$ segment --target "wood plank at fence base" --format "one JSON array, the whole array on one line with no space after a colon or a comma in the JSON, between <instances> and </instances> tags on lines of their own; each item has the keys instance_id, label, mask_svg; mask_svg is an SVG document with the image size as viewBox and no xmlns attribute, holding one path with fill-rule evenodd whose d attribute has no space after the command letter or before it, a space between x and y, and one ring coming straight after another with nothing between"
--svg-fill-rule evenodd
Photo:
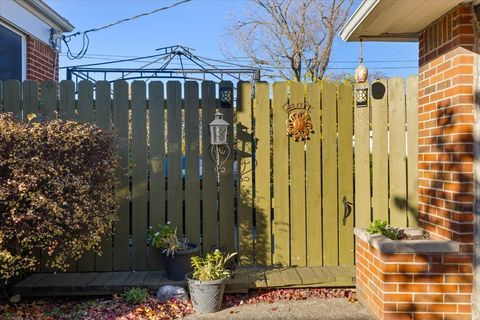
<instances>
[{"instance_id":1,"label":"wood plank at fence base","mask_svg":"<svg viewBox=\"0 0 480 320\"><path fill-rule=\"evenodd\" d=\"M96 88L95 119L95 123L101 128L105 130L111 130L111 101L110 94L111 90L109 81L98 81L95 86ZM113 271L113 265L112 230L111 228L102 236L101 249L101 255L96 254L95 261L95 271Z\"/></svg>"},{"instance_id":2,"label":"wood plank at fence base","mask_svg":"<svg viewBox=\"0 0 480 320\"><path fill-rule=\"evenodd\" d=\"M22 105L23 115L23 119L27 119L28 114L38 114L38 82L31 80L25 80L22 85L22 98L23 102Z\"/></svg>"},{"instance_id":3,"label":"wood plank at fence base","mask_svg":"<svg viewBox=\"0 0 480 320\"><path fill-rule=\"evenodd\" d=\"M94 121L94 112L93 89L93 83L86 81L81 81L78 85L78 98L79 96L78 105L78 121L84 123L88 122L93 123ZM77 262L77 271L85 272L90 271L94 271L94 254L93 250L87 250ZM47 87L42 84L42 101L44 98L43 88ZM40 110L42 115L47 114L45 110Z\"/></svg>"},{"instance_id":4,"label":"wood plank at fence base","mask_svg":"<svg viewBox=\"0 0 480 320\"><path fill-rule=\"evenodd\" d=\"M178 234L183 234L183 215L182 192L182 137L181 114L181 84L177 81L170 81L167 85L167 128L168 132L167 137L167 159L168 163L167 184L167 219L177 230Z\"/></svg>"},{"instance_id":5,"label":"wood plank at fence base","mask_svg":"<svg viewBox=\"0 0 480 320\"><path fill-rule=\"evenodd\" d=\"M314 130L306 144L306 200L307 222L306 227L307 249L307 265L312 266L321 266L323 261L322 252L322 207L321 198L322 194L321 175L321 102L321 83L312 83L307 85L306 102L312 107L310 115Z\"/></svg>"},{"instance_id":6,"label":"wood plank at fence base","mask_svg":"<svg viewBox=\"0 0 480 320\"><path fill-rule=\"evenodd\" d=\"M338 150L338 202L338 213L339 245L338 249L339 255L339 265L354 265L354 241L353 226L354 214L352 204L354 200L353 183L353 150L352 146L353 126L353 112L352 108L353 104L352 86L348 84L341 84L338 89L338 142L337 146Z\"/></svg>"},{"instance_id":7,"label":"wood plank at fence base","mask_svg":"<svg viewBox=\"0 0 480 320\"><path fill-rule=\"evenodd\" d=\"M371 208L370 183L371 179L370 174L370 118L369 105L362 107L355 106L354 116L355 154L355 194L354 205L355 227L366 227L370 224L371 218ZM369 86L367 82L364 84L355 84L355 90L365 89L369 90Z\"/></svg>"},{"instance_id":8,"label":"wood plank at fence base","mask_svg":"<svg viewBox=\"0 0 480 320\"><path fill-rule=\"evenodd\" d=\"M271 247L271 172L270 154L271 150L270 145L270 117L269 84L265 82L257 82L254 102L255 144L255 209L256 219L255 260L257 264L265 266L272 264Z\"/></svg>"},{"instance_id":9,"label":"wood plank at fence base","mask_svg":"<svg viewBox=\"0 0 480 320\"><path fill-rule=\"evenodd\" d=\"M130 218L129 205L130 190L129 189L130 172L129 163L129 118L128 85L126 81L120 80L114 81L113 102L113 111L114 127L118 143L118 148L117 152L119 159L119 163L116 175L118 179L117 193L118 209L118 221L114 227L114 270L129 270L131 265L130 249L129 244L129 222Z\"/></svg>"},{"instance_id":10,"label":"wood plank at fence base","mask_svg":"<svg viewBox=\"0 0 480 320\"><path fill-rule=\"evenodd\" d=\"M237 143L236 147L237 151L237 165L238 185L237 202L238 236L238 243L239 261L241 265L249 265L253 264L253 222L252 218L253 210L253 197L252 190L253 186L252 139L252 115L251 92L251 86L250 82L238 82L237 89L237 104L236 123Z\"/></svg>"},{"instance_id":11,"label":"wood plank at fence base","mask_svg":"<svg viewBox=\"0 0 480 320\"><path fill-rule=\"evenodd\" d=\"M414 227L418 226L418 212L417 208L418 204L418 138L418 78L415 76L410 76L406 82L406 93L407 101L406 99L407 135L407 179L408 201L407 216L408 214L408 227Z\"/></svg>"},{"instance_id":12,"label":"wood plank at fence base","mask_svg":"<svg viewBox=\"0 0 480 320\"><path fill-rule=\"evenodd\" d=\"M17 80L7 80L4 84L5 95L4 100L4 107L6 112L13 113L14 116L19 119L21 118L21 91L20 82Z\"/></svg>"},{"instance_id":13,"label":"wood plank at fence base","mask_svg":"<svg viewBox=\"0 0 480 320\"><path fill-rule=\"evenodd\" d=\"M273 226L274 244L273 263L285 266L290 265L290 219L289 214L290 210L289 199L288 148L288 138L286 134L285 122L288 116L283 108L288 101L288 84L285 82L277 82L273 84L273 99L272 103L273 119L273 150L274 182L273 181L274 191L274 217Z\"/></svg>"},{"instance_id":14,"label":"wood plank at fence base","mask_svg":"<svg viewBox=\"0 0 480 320\"><path fill-rule=\"evenodd\" d=\"M142 81L134 81L131 86L132 92L132 166L132 229L132 258L134 270L145 270L147 267L147 234L148 218L147 203L148 199L147 178L147 150L146 127L146 84Z\"/></svg>"},{"instance_id":15,"label":"wood plank at fence base","mask_svg":"<svg viewBox=\"0 0 480 320\"><path fill-rule=\"evenodd\" d=\"M296 141L291 137L289 138L290 148L290 210L290 222L291 236L290 240L291 244L291 265L306 266L306 229L305 184L305 141ZM302 83L296 82L290 83L290 94L289 105L296 105L304 103L304 87Z\"/></svg>"},{"instance_id":16,"label":"wood plank at fence base","mask_svg":"<svg viewBox=\"0 0 480 320\"><path fill-rule=\"evenodd\" d=\"M388 80L388 94L389 144L389 173L390 177L389 182L390 190L389 194L390 224L395 227L403 227L407 225L406 207L407 201L407 182L405 178L407 174L406 163L406 143L405 120L405 85L402 78L393 78Z\"/></svg>"},{"instance_id":17,"label":"wood plank at fence base","mask_svg":"<svg viewBox=\"0 0 480 320\"><path fill-rule=\"evenodd\" d=\"M371 103L372 107L372 171L373 178L372 185L373 194L372 195L373 219L380 219L389 221L388 178L388 145L387 138L388 134L387 125L387 116L388 112L387 99L387 81L383 80L379 80L372 84L372 99Z\"/></svg>"},{"instance_id":18,"label":"wood plank at fence base","mask_svg":"<svg viewBox=\"0 0 480 320\"><path fill-rule=\"evenodd\" d=\"M224 163L224 171L220 176L220 247L227 252L232 252L235 250L234 243L234 199L233 154L233 84L229 81L221 81L218 88L228 88L231 90L232 94L230 105L220 103L220 112L224 114L224 118L230 125L228 128L228 145L231 149L229 156Z\"/></svg>"},{"instance_id":19,"label":"wood plank at fence base","mask_svg":"<svg viewBox=\"0 0 480 320\"><path fill-rule=\"evenodd\" d=\"M54 81L44 81L41 86L42 94L41 102L41 107L40 111L43 120L52 120L57 118L58 110L58 83Z\"/></svg>"},{"instance_id":20,"label":"wood plank at fence base","mask_svg":"<svg viewBox=\"0 0 480 320\"><path fill-rule=\"evenodd\" d=\"M149 195L149 225L155 227L166 222L165 176L165 128L164 119L165 115L164 96L164 87L162 82L158 81L153 81L148 84L149 92L149 129L150 134L149 157L149 182L150 186ZM150 270L159 270L163 269L163 261L159 253L160 249L149 247L149 251L148 262Z\"/></svg>"},{"instance_id":21,"label":"wood plank at fence base","mask_svg":"<svg viewBox=\"0 0 480 320\"><path fill-rule=\"evenodd\" d=\"M202 228L203 250L208 251L217 245L217 220L216 197L216 178L214 170L214 163L209 155L210 149L210 142L209 123L213 120L216 106L215 91L215 83L211 81L204 81L202 84L202 98L201 102L202 110L202 168L202 199L203 203L202 214Z\"/></svg>"},{"instance_id":22,"label":"wood plank at fence base","mask_svg":"<svg viewBox=\"0 0 480 320\"><path fill-rule=\"evenodd\" d=\"M324 83L322 93L322 175L323 187L323 242L324 246L323 251L323 263L327 266L338 265L338 219L337 212L338 208L337 181L337 130L336 126L337 122L336 97L337 88L335 84L331 83Z\"/></svg>"}]
</instances>

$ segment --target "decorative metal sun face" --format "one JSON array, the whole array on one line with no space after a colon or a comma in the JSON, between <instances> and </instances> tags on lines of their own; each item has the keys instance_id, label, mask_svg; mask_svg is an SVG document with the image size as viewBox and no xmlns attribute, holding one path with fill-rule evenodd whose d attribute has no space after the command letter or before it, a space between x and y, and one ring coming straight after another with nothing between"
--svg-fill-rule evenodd
<instances>
[{"instance_id":1,"label":"decorative metal sun face","mask_svg":"<svg viewBox=\"0 0 480 320\"><path fill-rule=\"evenodd\" d=\"M290 112L289 117L286 122L287 126L287 131L289 135L293 137L295 141L304 140L310 139L309 138L310 133L313 133L313 125L309 114L307 110L300 110L302 111Z\"/></svg>"}]
</instances>

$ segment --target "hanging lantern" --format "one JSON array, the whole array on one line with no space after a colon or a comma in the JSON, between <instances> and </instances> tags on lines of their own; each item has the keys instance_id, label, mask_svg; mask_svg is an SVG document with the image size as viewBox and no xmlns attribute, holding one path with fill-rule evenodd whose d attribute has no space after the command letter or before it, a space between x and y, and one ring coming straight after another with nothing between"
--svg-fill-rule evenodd
<instances>
[{"instance_id":1,"label":"hanging lantern","mask_svg":"<svg viewBox=\"0 0 480 320\"><path fill-rule=\"evenodd\" d=\"M209 125L210 129L210 141L211 145L226 145L227 143L227 135L228 131L229 123L227 122L223 119L224 115L222 113L218 112L214 114L215 118Z\"/></svg>"},{"instance_id":2,"label":"hanging lantern","mask_svg":"<svg viewBox=\"0 0 480 320\"><path fill-rule=\"evenodd\" d=\"M368 75L368 71L367 67L363 64L363 54L362 40L360 37L360 58L359 56L360 63L358 67L356 68L354 76L356 83L363 83L367 81Z\"/></svg>"}]
</instances>

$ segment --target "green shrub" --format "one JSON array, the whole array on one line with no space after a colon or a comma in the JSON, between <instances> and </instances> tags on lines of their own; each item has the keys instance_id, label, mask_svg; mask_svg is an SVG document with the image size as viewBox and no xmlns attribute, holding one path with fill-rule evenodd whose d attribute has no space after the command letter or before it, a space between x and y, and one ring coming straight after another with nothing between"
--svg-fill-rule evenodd
<instances>
[{"instance_id":1,"label":"green shrub","mask_svg":"<svg viewBox=\"0 0 480 320\"><path fill-rule=\"evenodd\" d=\"M5 281L23 271L35 269L39 264L39 251L48 267L64 271L71 261L80 258L85 251L95 248L99 250L101 236L111 231L111 225L116 219L116 203L114 187L117 163L113 133L91 124L82 124L72 121L54 120L46 122L24 122L16 121L11 114L0 114L0 280Z\"/></svg>"},{"instance_id":2,"label":"green shrub","mask_svg":"<svg viewBox=\"0 0 480 320\"><path fill-rule=\"evenodd\" d=\"M394 228L388 225L387 221L386 221L379 219L374 220L376 221L371 222L370 226L367 228L367 232L371 234L381 234L393 240L396 240L401 239L402 234L398 228Z\"/></svg>"},{"instance_id":3,"label":"green shrub","mask_svg":"<svg viewBox=\"0 0 480 320\"><path fill-rule=\"evenodd\" d=\"M132 304L138 304L142 302L147 298L148 294L148 290L143 288L130 288L125 292L123 296L126 302Z\"/></svg>"}]
</instances>

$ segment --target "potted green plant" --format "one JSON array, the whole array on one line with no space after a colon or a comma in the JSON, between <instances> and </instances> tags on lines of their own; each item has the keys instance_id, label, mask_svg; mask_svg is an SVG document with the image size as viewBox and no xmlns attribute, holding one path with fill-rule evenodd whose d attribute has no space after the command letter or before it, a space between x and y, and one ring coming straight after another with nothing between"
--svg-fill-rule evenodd
<instances>
[{"instance_id":1,"label":"potted green plant","mask_svg":"<svg viewBox=\"0 0 480 320\"><path fill-rule=\"evenodd\" d=\"M226 268L227 261L237 254L236 253L224 254L220 250L216 250L207 254L203 257L197 256L191 258L191 263L193 268L193 272L187 276L188 286L194 310L200 313L210 313L218 311L220 308L222 303L226 280L231 276L231 271Z\"/></svg>"},{"instance_id":2,"label":"potted green plant","mask_svg":"<svg viewBox=\"0 0 480 320\"><path fill-rule=\"evenodd\" d=\"M189 242L187 238L184 237L180 239L177 234L177 228L173 226L169 222L165 225L159 225L150 229L150 242L152 247L160 249L163 257L167 279L178 281L185 280L185 275L191 272L192 270L190 259L198 253L199 249L197 245Z\"/></svg>"}]
</instances>

